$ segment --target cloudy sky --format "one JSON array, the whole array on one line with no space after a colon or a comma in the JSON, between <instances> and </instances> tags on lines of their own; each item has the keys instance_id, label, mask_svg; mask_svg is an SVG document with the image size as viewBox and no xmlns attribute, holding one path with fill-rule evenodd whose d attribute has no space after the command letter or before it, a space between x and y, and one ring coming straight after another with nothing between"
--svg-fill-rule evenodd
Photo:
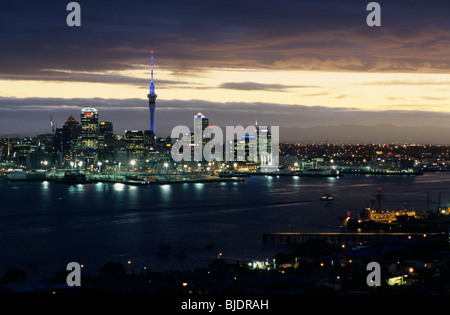
<instances>
[{"instance_id":1,"label":"cloudy sky","mask_svg":"<svg viewBox=\"0 0 450 315\"><path fill-rule=\"evenodd\" d=\"M50 131L50 114L59 127L72 114L79 120L80 108L91 105L99 109L100 120L113 121L116 134L128 129L149 129L148 90L150 75L150 50L154 51L156 94L157 92L156 127L158 136L168 136L173 126L180 124L192 127L194 114L200 111L216 125L248 125L257 120L261 124L289 127L306 127L348 124L372 125L385 123L400 126L447 126L450 119L450 0L416 1L412 0L378 1L381 7L381 27L369 27L366 23L368 1L297 0L287 1L248 0L168 1L78 1L81 7L81 27L69 27L66 23L68 0L38 1L3 0L0 5L0 30L2 38L0 53L0 134L36 134Z\"/></svg>"}]
</instances>

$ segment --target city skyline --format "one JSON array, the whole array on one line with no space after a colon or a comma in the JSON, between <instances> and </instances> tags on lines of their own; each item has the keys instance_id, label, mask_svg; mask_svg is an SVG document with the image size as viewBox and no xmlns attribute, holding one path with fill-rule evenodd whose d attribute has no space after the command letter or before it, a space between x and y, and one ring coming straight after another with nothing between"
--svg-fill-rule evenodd
<instances>
[{"instance_id":1,"label":"city skyline","mask_svg":"<svg viewBox=\"0 0 450 315\"><path fill-rule=\"evenodd\" d=\"M144 130L149 127L147 91L150 81L150 51L155 51L155 84L158 90L156 117L158 128L157 136L168 136L173 125L188 125L193 114L201 111L219 125L235 124L248 125L257 120L265 124L291 128L312 128L320 126L392 124L397 127L428 126L446 127L449 116L449 103L450 66L447 55L449 40L448 6L443 1L387 4L381 3L382 27L366 26L367 3L318 1L314 3L288 1L278 4L223 3L209 4L160 3L114 2L105 7L98 3L81 3L82 27L67 27L65 4L57 5L45 2L20 6L20 1L4 3L1 28L6 38L0 68L1 95L0 100L0 134L24 134L31 135L50 132L50 115L60 127L71 114L77 113L80 108L91 105L102 112L101 120L114 122L117 130L137 129ZM29 53L26 47L33 47L33 54Z\"/></svg>"},{"instance_id":2,"label":"city skyline","mask_svg":"<svg viewBox=\"0 0 450 315\"><path fill-rule=\"evenodd\" d=\"M143 295L155 310L235 310L260 309L276 311L298 307L300 295L448 295L450 291L450 172L450 19L450 0L425 1L287 0L276 1L208 0L185 1L175 0L49 1L3 0L0 6L1 49L0 54L0 253L0 293L22 297L98 294Z\"/></svg>"}]
</instances>

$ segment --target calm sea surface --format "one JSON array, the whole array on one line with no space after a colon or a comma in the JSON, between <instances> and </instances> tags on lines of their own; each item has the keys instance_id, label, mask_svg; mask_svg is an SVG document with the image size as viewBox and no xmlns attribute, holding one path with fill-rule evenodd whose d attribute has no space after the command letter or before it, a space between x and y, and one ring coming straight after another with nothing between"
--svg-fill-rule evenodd
<instances>
[{"instance_id":1,"label":"calm sea surface","mask_svg":"<svg viewBox=\"0 0 450 315\"><path fill-rule=\"evenodd\" d=\"M270 177L263 176L253 177L242 183L189 183L172 185L136 186L103 183L83 185L69 185L46 182L26 183L0 183L0 277L8 268L17 267L25 270L39 279L54 276L54 272L65 268L68 262L74 261L84 265L87 273L95 275L103 264L110 261L123 263L129 271L141 271L144 266L155 271L192 269L206 266L221 253L224 260L245 262L249 260L270 258L276 253L285 249L281 244L263 244L262 237L263 232L311 232L340 230L338 217L350 211L355 214L367 205L380 187L385 197L382 206L392 209L403 207L406 201L408 208L419 210L427 209L426 191L436 203L440 192L443 205L450 199L450 173L432 173L414 177L350 176L331 178ZM157 255L161 244L170 244L170 252L166 256ZM332 193L335 197L334 202L321 202L320 197L325 193ZM32 263L38 266L32 270L27 266Z\"/></svg>"}]
</instances>

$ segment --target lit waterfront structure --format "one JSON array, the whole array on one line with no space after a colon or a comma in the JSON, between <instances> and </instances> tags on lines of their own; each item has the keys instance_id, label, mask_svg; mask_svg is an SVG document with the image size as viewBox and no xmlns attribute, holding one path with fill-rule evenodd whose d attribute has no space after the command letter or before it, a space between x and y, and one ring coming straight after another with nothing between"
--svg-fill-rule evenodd
<instances>
[{"instance_id":1,"label":"lit waterfront structure","mask_svg":"<svg viewBox=\"0 0 450 315\"><path fill-rule=\"evenodd\" d=\"M152 134L156 135L155 130L155 111L157 94L155 92L155 88L153 76L153 51L151 51L151 75L150 88L150 92L147 96L149 100L150 120L150 130L154 133Z\"/></svg>"}]
</instances>

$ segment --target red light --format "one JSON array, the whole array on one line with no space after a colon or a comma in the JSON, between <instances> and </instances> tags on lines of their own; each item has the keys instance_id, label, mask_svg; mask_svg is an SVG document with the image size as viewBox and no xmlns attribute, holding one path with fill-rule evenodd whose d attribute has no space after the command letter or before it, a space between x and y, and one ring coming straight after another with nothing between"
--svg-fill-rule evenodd
<instances>
[{"instance_id":1,"label":"red light","mask_svg":"<svg viewBox=\"0 0 450 315\"><path fill-rule=\"evenodd\" d=\"M388 152L388 155L391 155L392 153L393 152Z\"/></svg>"},{"instance_id":2,"label":"red light","mask_svg":"<svg viewBox=\"0 0 450 315\"><path fill-rule=\"evenodd\" d=\"M91 112L87 112L86 114L85 112L85 116L91 117L92 115L92 113Z\"/></svg>"}]
</instances>

